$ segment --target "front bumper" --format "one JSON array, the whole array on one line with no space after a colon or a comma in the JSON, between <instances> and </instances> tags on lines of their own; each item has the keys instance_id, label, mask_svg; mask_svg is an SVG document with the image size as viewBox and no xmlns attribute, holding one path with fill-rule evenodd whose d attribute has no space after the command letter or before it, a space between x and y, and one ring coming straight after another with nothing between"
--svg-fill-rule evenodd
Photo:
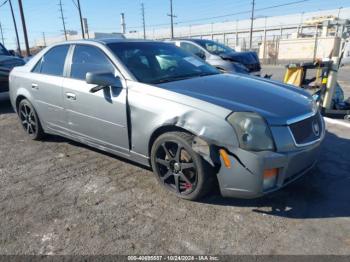
<instances>
[{"instance_id":1,"label":"front bumper","mask_svg":"<svg viewBox=\"0 0 350 262\"><path fill-rule=\"evenodd\" d=\"M248 198L256 198L280 189L290 183L307 173L315 166L319 155L321 141L311 146L299 149L296 151L282 153L270 152L250 152L240 149L237 150L236 154L229 154L231 165L230 169L226 167L222 158L221 161L221 167L217 175L221 193L225 197ZM274 187L264 190L263 185L264 178L263 175L265 170L274 169L274 167L278 169L277 181Z\"/></svg>"}]
</instances>

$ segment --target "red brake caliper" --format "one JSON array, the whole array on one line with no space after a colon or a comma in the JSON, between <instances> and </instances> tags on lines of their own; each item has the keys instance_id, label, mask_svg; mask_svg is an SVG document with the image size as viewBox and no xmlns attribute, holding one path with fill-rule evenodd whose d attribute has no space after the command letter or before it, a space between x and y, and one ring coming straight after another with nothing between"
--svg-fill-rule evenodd
<instances>
[{"instance_id":1,"label":"red brake caliper","mask_svg":"<svg viewBox=\"0 0 350 262\"><path fill-rule=\"evenodd\" d=\"M191 189L192 189L192 184L188 183L184 183L186 184L184 186L186 190Z\"/></svg>"}]
</instances>

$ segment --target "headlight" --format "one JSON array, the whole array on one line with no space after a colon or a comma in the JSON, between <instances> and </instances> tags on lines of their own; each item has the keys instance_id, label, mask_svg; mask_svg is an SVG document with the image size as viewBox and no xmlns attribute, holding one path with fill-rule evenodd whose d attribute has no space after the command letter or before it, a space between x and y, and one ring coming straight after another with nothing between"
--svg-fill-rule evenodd
<instances>
[{"instance_id":1,"label":"headlight","mask_svg":"<svg viewBox=\"0 0 350 262\"><path fill-rule=\"evenodd\" d=\"M235 112L228 116L227 120L234 128L238 137L240 146L243 149L253 151L265 151L267 150L272 151L275 149L274 144L270 130L265 120L259 115L255 113L249 112Z\"/></svg>"}]
</instances>

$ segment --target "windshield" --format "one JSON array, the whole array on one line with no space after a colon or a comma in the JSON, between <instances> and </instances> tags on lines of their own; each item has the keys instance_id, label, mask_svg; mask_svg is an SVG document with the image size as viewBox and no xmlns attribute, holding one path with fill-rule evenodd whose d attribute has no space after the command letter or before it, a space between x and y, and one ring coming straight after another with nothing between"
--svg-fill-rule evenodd
<instances>
[{"instance_id":1,"label":"windshield","mask_svg":"<svg viewBox=\"0 0 350 262\"><path fill-rule=\"evenodd\" d=\"M0 55L9 55L9 54L5 47L1 44L0 45Z\"/></svg>"},{"instance_id":2,"label":"windshield","mask_svg":"<svg viewBox=\"0 0 350 262\"><path fill-rule=\"evenodd\" d=\"M204 76L208 75L219 74L218 70L187 52L171 44L155 42L127 42L123 43L112 43L107 45L112 51L124 64L129 70L136 77L138 81L145 83L156 84L181 80L191 78Z\"/></svg>"},{"instance_id":3,"label":"windshield","mask_svg":"<svg viewBox=\"0 0 350 262\"><path fill-rule=\"evenodd\" d=\"M195 42L207 50L209 53L217 55L230 53L235 52L235 50L229 47L219 43L213 41L207 40L200 40Z\"/></svg>"}]
</instances>

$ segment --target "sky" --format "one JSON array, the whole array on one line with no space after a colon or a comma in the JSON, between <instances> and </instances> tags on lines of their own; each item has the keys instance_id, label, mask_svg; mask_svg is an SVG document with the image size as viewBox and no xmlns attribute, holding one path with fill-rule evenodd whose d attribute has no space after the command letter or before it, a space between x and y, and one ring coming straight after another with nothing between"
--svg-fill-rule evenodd
<instances>
[{"instance_id":1,"label":"sky","mask_svg":"<svg viewBox=\"0 0 350 262\"><path fill-rule=\"evenodd\" d=\"M166 15L170 12L170 0L80 0L83 16L87 18L90 31L103 32L120 32L120 13L125 12L127 31L135 30L142 31L141 3L144 3L145 9L145 19L147 29L151 30L159 28L169 27L170 18ZM232 21L250 18L251 0L173 0L174 14L177 16L174 21L176 26L194 24L228 21ZM59 0L22 0L27 27L30 45L35 44L35 39L41 38L44 31L46 37L61 35L63 28L59 10ZM350 7L350 0L307 0L303 2L300 3L257 11L255 15L258 17L280 15L298 13L321 10L336 9L342 7ZM0 21L3 31L5 45L10 49L15 48L15 36L13 23L8 3L0 8ZM72 0L62 0L64 15L66 22L66 29L80 31L80 23L77 9ZM298 0L255 0L256 4L256 9L260 9L292 2L298 2ZM22 29L17 0L12 0L20 36L20 41L23 49L24 45ZM225 16L226 17L212 18L210 17ZM1 5L6 0L0 0ZM229 16L224 15L233 14Z\"/></svg>"}]
</instances>

